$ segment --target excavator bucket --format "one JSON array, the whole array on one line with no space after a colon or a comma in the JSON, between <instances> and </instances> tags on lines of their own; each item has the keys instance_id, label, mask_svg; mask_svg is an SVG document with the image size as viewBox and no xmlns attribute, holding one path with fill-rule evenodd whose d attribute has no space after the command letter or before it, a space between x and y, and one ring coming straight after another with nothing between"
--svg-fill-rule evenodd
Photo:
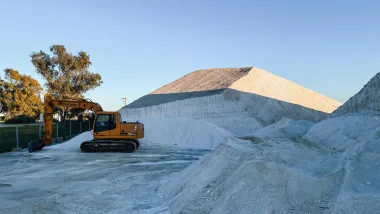
<instances>
[{"instance_id":1,"label":"excavator bucket","mask_svg":"<svg viewBox=\"0 0 380 214\"><path fill-rule=\"evenodd\" d=\"M31 153L35 151L41 150L45 145L43 143L41 139L37 140L31 141L28 143L28 149L29 153Z\"/></svg>"}]
</instances>

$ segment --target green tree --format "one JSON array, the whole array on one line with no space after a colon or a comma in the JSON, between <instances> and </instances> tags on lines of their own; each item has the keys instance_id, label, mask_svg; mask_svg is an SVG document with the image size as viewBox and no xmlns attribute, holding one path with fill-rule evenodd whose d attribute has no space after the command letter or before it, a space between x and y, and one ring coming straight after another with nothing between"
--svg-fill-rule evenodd
<instances>
[{"instance_id":1,"label":"green tree","mask_svg":"<svg viewBox=\"0 0 380 214\"><path fill-rule=\"evenodd\" d=\"M21 74L16 70L10 68L4 69L5 75L5 80L0 79L0 113L6 113L5 120L8 120L20 116L24 116L28 117L37 118L43 110L42 102L40 96L43 89L36 79L34 79L30 76Z\"/></svg>"},{"instance_id":2,"label":"green tree","mask_svg":"<svg viewBox=\"0 0 380 214\"><path fill-rule=\"evenodd\" d=\"M31 53L32 62L36 69L36 72L42 76L46 81L45 85L49 93L59 95L63 97L82 98L84 93L97 87L102 84L101 76L96 73L91 73L89 70L91 63L89 55L81 50L76 56L67 52L65 46L61 45L53 45L49 48L52 55L50 55L42 51ZM62 108L60 107L55 109L60 115L63 121L65 121L71 108ZM74 116L71 113L70 116Z\"/></svg>"},{"instance_id":3,"label":"green tree","mask_svg":"<svg viewBox=\"0 0 380 214\"><path fill-rule=\"evenodd\" d=\"M6 106L4 102L3 97L5 96L4 91L4 87L5 81L1 79L1 76L0 79L0 113L5 113L7 110Z\"/></svg>"}]
</instances>

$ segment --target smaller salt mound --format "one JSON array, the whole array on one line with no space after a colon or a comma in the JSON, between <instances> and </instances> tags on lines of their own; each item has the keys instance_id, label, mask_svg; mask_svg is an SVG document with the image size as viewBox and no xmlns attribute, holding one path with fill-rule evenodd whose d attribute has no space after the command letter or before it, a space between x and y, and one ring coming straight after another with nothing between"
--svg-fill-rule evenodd
<instances>
[{"instance_id":1,"label":"smaller salt mound","mask_svg":"<svg viewBox=\"0 0 380 214\"><path fill-rule=\"evenodd\" d=\"M314 125L310 129L304 137L308 141L338 150L353 150L357 149L360 144L357 142L361 139L366 140L368 136L367 135L380 126L380 117L375 117L367 115L347 115L340 117L327 119Z\"/></svg>"},{"instance_id":2,"label":"smaller salt mound","mask_svg":"<svg viewBox=\"0 0 380 214\"><path fill-rule=\"evenodd\" d=\"M213 149L219 144L227 137L234 137L233 134L213 124L206 121L201 120L197 120L185 118L165 118L161 119L148 119L140 121L140 122L144 123L145 131L145 136L143 140L142 139L142 144L151 142L163 145L176 146L187 148Z\"/></svg>"},{"instance_id":3,"label":"smaller salt mound","mask_svg":"<svg viewBox=\"0 0 380 214\"><path fill-rule=\"evenodd\" d=\"M276 124L258 131L262 136L281 137L264 140L258 143L230 138L218 145L215 150L184 170L174 174L168 179L162 183L162 195L173 213L275 213L279 212L300 213L377 213L379 209L380 189L380 142L380 117L357 115L351 115L342 117L329 119L314 125L308 130L311 124L306 121L295 121L284 119ZM307 131L308 133L294 141L287 139L289 133L299 135ZM303 129L298 132L297 127Z\"/></svg>"},{"instance_id":4,"label":"smaller salt mound","mask_svg":"<svg viewBox=\"0 0 380 214\"><path fill-rule=\"evenodd\" d=\"M211 153L203 157L198 161L184 170L173 175L161 184L164 198L173 213L276 213L286 211L297 211L305 213L320 213L321 199L325 200L326 196L332 195L343 171L339 161L338 163L331 158L321 155L315 150L297 146L292 141L274 142L269 141L256 144L246 141L234 139L227 139L222 143Z\"/></svg>"},{"instance_id":5,"label":"smaller salt mound","mask_svg":"<svg viewBox=\"0 0 380 214\"><path fill-rule=\"evenodd\" d=\"M380 118L372 115L348 115L340 117L333 118L323 121L313 126L304 137L306 139L311 142L329 147L344 155L346 162L345 170L346 174L343 187L335 205L332 210L332 213L377 213L380 207L378 203L380 199L380 179L378 175L380 174L380 142Z\"/></svg>"},{"instance_id":6,"label":"smaller salt mound","mask_svg":"<svg viewBox=\"0 0 380 214\"><path fill-rule=\"evenodd\" d=\"M314 123L309 121L304 120L296 121L288 118L284 118L279 121L273 124L260 129L253 134L253 136L260 138L287 138L291 139L302 136L305 134Z\"/></svg>"},{"instance_id":7,"label":"smaller salt mound","mask_svg":"<svg viewBox=\"0 0 380 214\"><path fill-rule=\"evenodd\" d=\"M49 150L60 150L58 151L67 150L71 150L75 151L76 150L80 151L80 147L81 143L85 141L92 140L93 138L91 131L87 131L87 132L82 133L67 141L63 143L52 145L44 148L44 149Z\"/></svg>"},{"instance_id":8,"label":"smaller salt mound","mask_svg":"<svg viewBox=\"0 0 380 214\"><path fill-rule=\"evenodd\" d=\"M216 195L204 195L203 192L207 194L211 192L206 189L222 191L225 190L219 187L223 184L223 180L217 178L227 176L233 173L248 155L255 151L250 148L243 145L248 143L247 142L236 140L226 139L225 141L219 144L211 154L203 157L198 161L185 169L170 176L169 179L162 181L162 188L164 200L170 208L172 213L177 213L182 210L188 205L195 204L195 209L199 208L196 203L200 201L202 212L191 210L187 210L187 213L207 213L214 208L211 199ZM196 200L200 199L194 203L194 199ZM204 205L207 205L208 207L202 207Z\"/></svg>"},{"instance_id":9,"label":"smaller salt mound","mask_svg":"<svg viewBox=\"0 0 380 214\"><path fill-rule=\"evenodd\" d=\"M325 176L320 179L308 176L300 172L276 163L263 161L245 161L239 168L226 182L224 186L229 187L225 193L221 197L211 213L213 214L222 213L322 213L323 208L319 208L317 203L312 203L319 201L323 197L323 193L328 191L333 188L339 176L339 171L334 172ZM289 212L284 212L286 210Z\"/></svg>"},{"instance_id":10,"label":"smaller salt mound","mask_svg":"<svg viewBox=\"0 0 380 214\"><path fill-rule=\"evenodd\" d=\"M356 94L331 114L331 117L335 117L340 116L351 113L380 113L380 73L378 73L373 77L372 77L368 83Z\"/></svg>"}]
</instances>

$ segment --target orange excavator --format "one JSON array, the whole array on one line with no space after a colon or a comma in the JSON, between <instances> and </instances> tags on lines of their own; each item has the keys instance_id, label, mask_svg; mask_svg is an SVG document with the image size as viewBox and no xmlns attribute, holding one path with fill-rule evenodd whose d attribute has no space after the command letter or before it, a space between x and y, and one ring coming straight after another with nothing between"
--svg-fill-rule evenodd
<instances>
[{"instance_id":1,"label":"orange excavator","mask_svg":"<svg viewBox=\"0 0 380 214\"><path fill-rule=\"evenodd\" d=\"M103 111L102 107L99 104L87 99L67 98L47 93L44 97L44 135L41 139L29 142L28 147L29 152L34 152L52 144L53 118L53 111L55 106L79 108L81 109L92 110L96 115L92 130L93 139L88 141L82 142L79 149L83 152L134 152L140 145L139 139L144 137L144 124L139 122L122 122L120 112L111 112Z\"/></svg>"}]
</instances>

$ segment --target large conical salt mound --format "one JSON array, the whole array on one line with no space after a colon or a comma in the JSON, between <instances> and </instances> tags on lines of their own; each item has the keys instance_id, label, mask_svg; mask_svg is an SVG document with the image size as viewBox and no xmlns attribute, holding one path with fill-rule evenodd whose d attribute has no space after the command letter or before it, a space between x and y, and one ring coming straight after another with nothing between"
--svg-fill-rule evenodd
<instances>
[{"instance_id":1,"label":"large conical salt mound","mask_svg":"<svg viewBox=\"0 0 380 214\"><path fill-rule=\"evenodd\" d=\"M209 96L221 93L239 79L248 74L252 67L247 67L245 68L227 68L205 69L198 70L190 73L154 91L149 94L138 99L124 108L138 108L152 106L175 101L197 97Z\"/></svg>"},{"instance_id":2,"label":"large conical salt mound","mask_svg":"<svg viewBox=\"0 0 380 214\"><path fill-rule=\"evenodd\" d=\"M341 103L283 78L274 75L261 69L249 67L247 68L229 68L207 69L195 71L158 89L123 108L119 111L126 120L140 120L147 118L186 117L194 119L202 119L216 124L236 134L241 135L251 134L255 131L263 127L274 123L280 120L284 117L296 120L308 120L316 122L326 118L330 113L339 107Z\"/></svg>"},{"instance_id":3,"label":"large conical salt mound","mask_svg":"<svg viewBox=\"0 0 380 214\"><path fill-rule=\"evenodd\" d=\"M332 117L340 116L351 113L380 113L380 73L378 73L373 77L372 77L368 83L356 94L353 96L346 102L331 114Z\"/></svg>"},{"instance_id":4,"label":"large conical salt mound","mask_svg":"<svg viewBox=\"0 0 380 214\"><path fill-rule=\"evenodd\" d=\"M181 78L178 79L173 82L162 87L152 92L151 94L163 94L176 93L187 92L208 91L212 90L225 89L231 86L235 82L246 75L250 73L252 67L248 67L244 68L226 68L206 69L198 70L190 73Z\"/></svg>"},{"instance_id":5,"label":"large conical salt mound","mask_svg":"<svg viewBox=\"0 0 380 214\"><path fill-rule=\"evenodd\" d=\"M304 87L286 79L279 77L259 68L252 68L248 74L242 77L233 83L229 88L234 89L239 91L251 93L278 100L306 107L312 109L328 113L330 113L338 108L341 104L341 103L328 97Z\"/></svg>"}]
</instances>

